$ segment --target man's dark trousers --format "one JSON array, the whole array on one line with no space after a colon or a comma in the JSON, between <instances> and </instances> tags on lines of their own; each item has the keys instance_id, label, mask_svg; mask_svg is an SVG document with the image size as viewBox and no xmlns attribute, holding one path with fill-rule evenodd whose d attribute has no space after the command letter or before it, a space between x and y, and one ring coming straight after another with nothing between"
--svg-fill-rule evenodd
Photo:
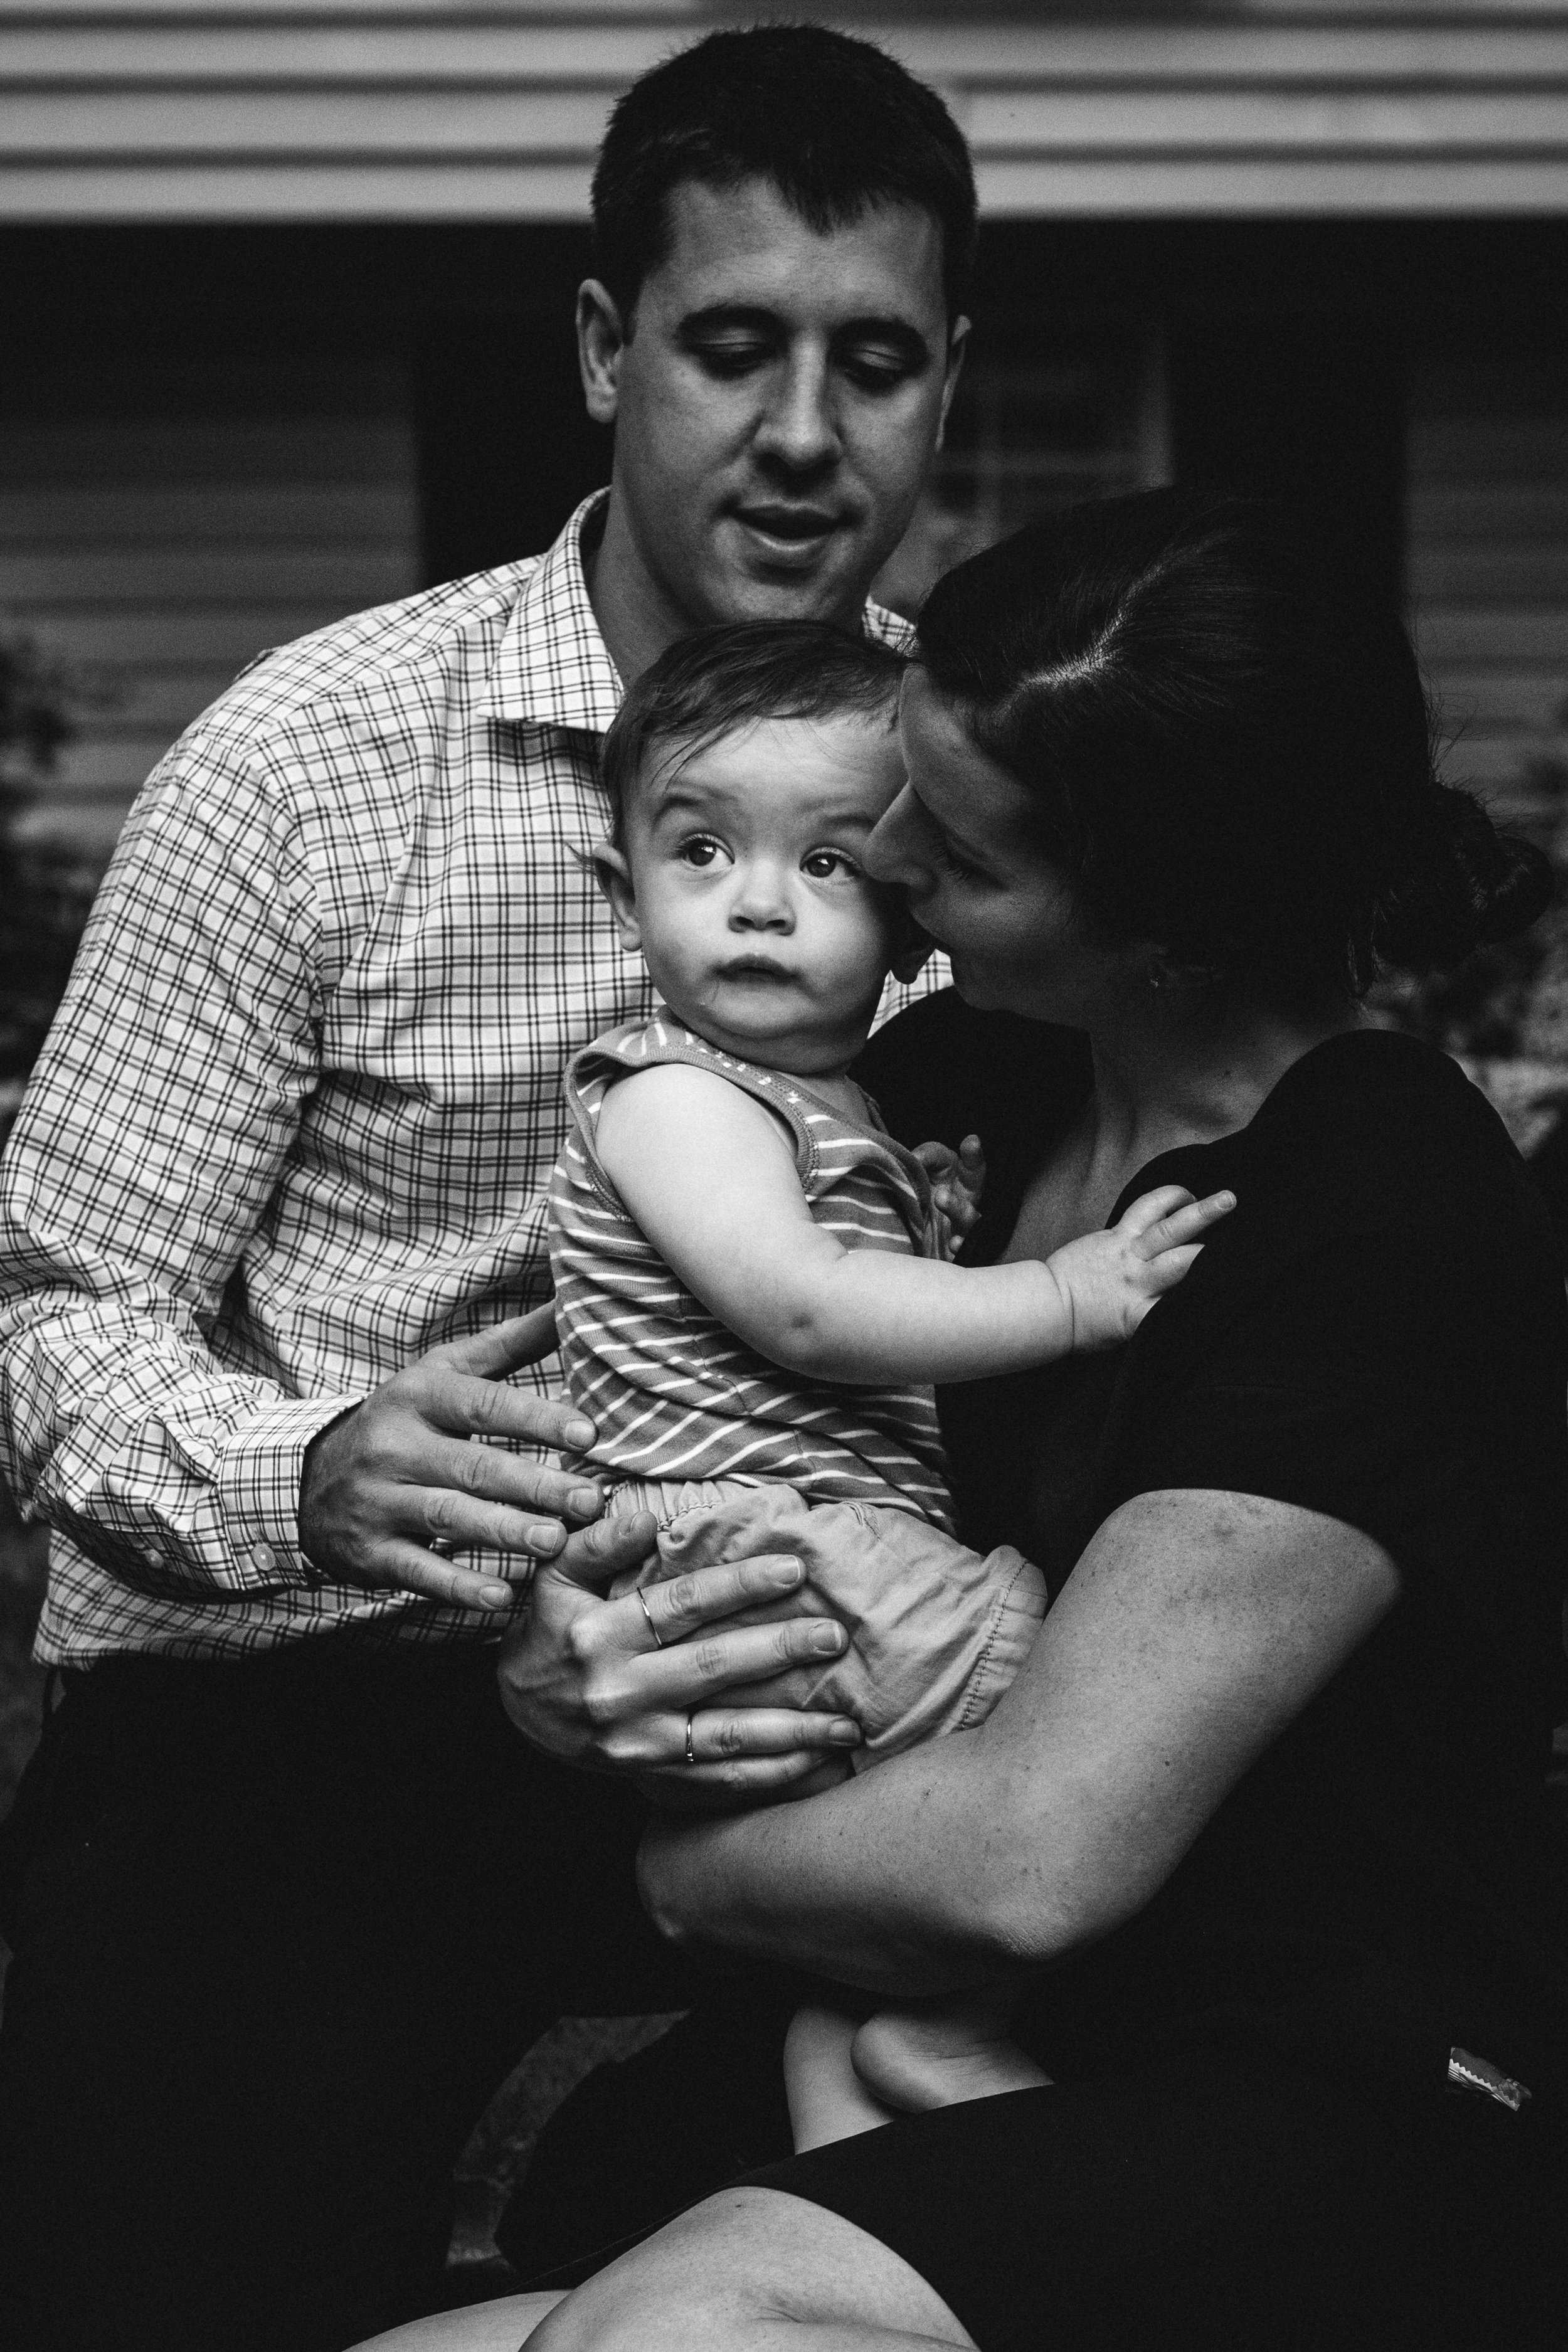
<instances>
[{"instance_id":1,"label":"man's dark trousers","mask_svg":"<svg viewBox=\"0 0 1568 2352\"><path fill-rule=\"evenodd\" d=\"M637 1907L632 1867L641 1808L622 1783L566 1771L535 1756L502 1715L490 1649L364 1645L335 1636L234 1664L126 1659L68 1676L0 1846L0 1923L15 1949L0 2042L0 2344L44 2352L332 2352L428 2305L450 2227L450 2168L489 2093L557 2014L645 2013L688 2005L690 1991Z\"/></svg>"}]
</instances>

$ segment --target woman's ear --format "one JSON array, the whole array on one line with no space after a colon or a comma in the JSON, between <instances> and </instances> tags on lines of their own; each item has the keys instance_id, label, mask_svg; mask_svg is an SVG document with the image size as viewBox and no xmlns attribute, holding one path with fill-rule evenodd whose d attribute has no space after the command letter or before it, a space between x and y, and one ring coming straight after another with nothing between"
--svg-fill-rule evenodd
<instances>
[{"instance_id":1,"label":"woman's ear","mask_svg":"<svg viewBox=\"0 0 1568 2352\"><path fill-rule=\"evenodd\" d=\"M637 916L635 888L631 870L624 852L610 841L596 845L591 854L595 879L609 905L622 946L630 952L641 950L640 924Z\"/></svg>"}]
</instances>

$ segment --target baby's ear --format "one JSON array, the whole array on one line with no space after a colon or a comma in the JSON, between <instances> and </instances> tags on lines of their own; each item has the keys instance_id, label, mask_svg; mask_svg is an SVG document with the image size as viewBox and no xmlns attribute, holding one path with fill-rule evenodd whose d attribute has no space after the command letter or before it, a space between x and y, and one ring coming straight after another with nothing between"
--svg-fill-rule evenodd
<instances>
[{"instance_id":1,"label":"baby's ear","mask_svg":"<svg viewBox=\"0 0 1568 2352\"><path fill-rule=\"evenodd\" d=\"M629 864L623 851L608 839L595 845L590 855L595 879L609 905L622 946L629 951L640 950L640 928L636 910L635 888Z\"/></svg>"}]
</instances>

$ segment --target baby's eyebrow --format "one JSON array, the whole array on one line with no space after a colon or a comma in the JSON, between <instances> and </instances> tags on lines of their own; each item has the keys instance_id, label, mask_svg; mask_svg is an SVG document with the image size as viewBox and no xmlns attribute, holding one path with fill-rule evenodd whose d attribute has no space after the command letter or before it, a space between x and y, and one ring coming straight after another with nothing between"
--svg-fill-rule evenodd
<instances>
[{"instance_id":1,"label":"baby's eyebrow","mask_svg":"<svg viewBox=\"0 0 1568 2352\"><path fill-rule=\"evenodd\" d=\"M678 782L655 794L654 814L656 820L670 813L710 814L714 813L711 798L709 794L680 786Z\"/></svg>"}]
</instances>

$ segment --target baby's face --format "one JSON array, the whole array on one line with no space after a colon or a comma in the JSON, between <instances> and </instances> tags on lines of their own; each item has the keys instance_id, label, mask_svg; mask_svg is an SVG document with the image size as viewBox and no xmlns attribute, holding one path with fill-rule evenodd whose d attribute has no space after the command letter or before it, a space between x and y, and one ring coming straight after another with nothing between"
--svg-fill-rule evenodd
<instances>
[{"instance_id":1,"label":"baby's face","mask_svg":"<svg viewBox=\"0 0 1568 2352\"><path fill-rule=\"evenodd\" d=\"M844 1067L865 1040L902 924L900 901L867 878L860 861L867 838L902 785L903 772L897 734L883 717L757 721L687 757L676 747L658 747L655 772L640 778L626 814L624 877L608 880L624 945L641 950L660 995L677 1015L726 1052L804 1076Z\"/></svg>"}]
</instances>

